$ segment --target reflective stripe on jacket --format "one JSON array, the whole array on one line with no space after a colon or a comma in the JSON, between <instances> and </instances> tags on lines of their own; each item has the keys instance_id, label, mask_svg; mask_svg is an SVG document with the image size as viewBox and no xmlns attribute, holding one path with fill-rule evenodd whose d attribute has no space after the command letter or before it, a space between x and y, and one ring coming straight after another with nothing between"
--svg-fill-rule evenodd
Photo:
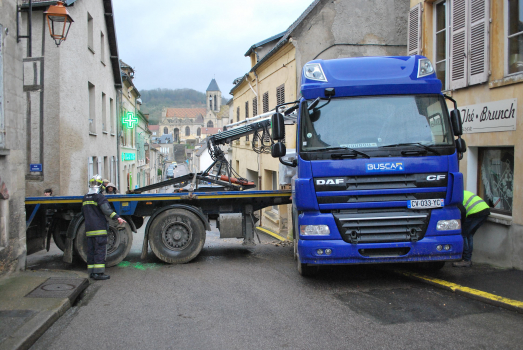
<instances>
[{"instance_id":1,"label":"reflective stripe on jacket","mask_svg":"<svg viewBox=\"0 0 523 350\"><path fill-rule=\"evenodd\" d=\"M85 230L87 236L107 235L108 224L106 216L110 216L111 219L118 219L119 217L113 210L104 195L100 193L93 194L88 194L84 196L82 204L82 211L85 221Z\"/></svg>"},{"instance_id":2,"label":"reflective stripe on jacket","mask_svg":"<svg viewBox=\"0 0 523 350\"><path fill-rule=\"evenodd\" d=\"M469 191L464 191L464 196L463 205L465 208L467 217L487 209L490 209L489 205L478 196Z\"/></svg>"}]
</instances>

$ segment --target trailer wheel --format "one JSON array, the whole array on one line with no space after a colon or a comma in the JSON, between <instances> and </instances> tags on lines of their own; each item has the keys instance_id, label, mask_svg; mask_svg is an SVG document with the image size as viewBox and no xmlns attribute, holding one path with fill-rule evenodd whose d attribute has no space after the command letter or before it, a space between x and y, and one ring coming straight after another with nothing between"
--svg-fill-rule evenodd
<instances>
[{"instance_id":1,"label":"trailer wheel","mask_svg":"<svg viewBox=\"0 0 523 350\"><path fill-rule=\"evenodd\" d=\"M148 237L150 245L155 255L162 261L173 264L185 263L195 258L200 252L204 245L206 236L205 232L205 228L201 220L194 214L189 211L181 209L170 209L163 212L154 218L149 230Z\"/></svg>"},{"instance_id":2,"label":"trailer wheel","mask_svg":"<svg viewBox=\"0 0 523 350\"><path fill-rule=\"evenodd\" d=\"M133 240L133 236L131 227L127 222L122 226L118 226L111 221L107 236L107 244L106 267L114 266L121 262L128 254L131 248ZM82 223L79 228L74 243L75 250L85 263L87 261L87 237L85 233L85 223Z\"/></svg>"}]
</instances>

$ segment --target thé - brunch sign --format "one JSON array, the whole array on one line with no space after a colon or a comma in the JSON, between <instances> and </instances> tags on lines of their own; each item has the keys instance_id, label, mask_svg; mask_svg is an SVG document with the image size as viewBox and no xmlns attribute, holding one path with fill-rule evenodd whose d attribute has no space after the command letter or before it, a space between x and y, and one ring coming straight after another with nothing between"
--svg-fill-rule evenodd
<instances>
[{"instance_id":1,"label":"th\u00e9 - brunch sign","mask_svg":"<svg viewBox=\"0 0 523 350\"><path fill-rule=\"evenodd\" d=\"M491 102L459 107L463 124L463 134L489 132L513 131L516 130L517 110L517 98Z\"/></svg>"}]
</instances>

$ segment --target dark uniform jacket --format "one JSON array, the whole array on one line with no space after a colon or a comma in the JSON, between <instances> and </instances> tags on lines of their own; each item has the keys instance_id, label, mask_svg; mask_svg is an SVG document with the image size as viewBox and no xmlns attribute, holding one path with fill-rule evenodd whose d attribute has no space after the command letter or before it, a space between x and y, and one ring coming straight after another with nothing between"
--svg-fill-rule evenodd
<instances>
[{"instance_id":1,"label":"dark uniform jacket","mask_svg":"<svg viewBox=\"0 0 523 350\"><path fill-rule=\"evenodd\" d=\"M95 194L87 194L83 197L82 206L82 210L85 220L85 225L86 235L89 236L103 235L107 234L108 224L105 216L108 216L112 219L118 220L119 216L114 212L105 196L99 192Z\"/></svg>"}]
</instances>

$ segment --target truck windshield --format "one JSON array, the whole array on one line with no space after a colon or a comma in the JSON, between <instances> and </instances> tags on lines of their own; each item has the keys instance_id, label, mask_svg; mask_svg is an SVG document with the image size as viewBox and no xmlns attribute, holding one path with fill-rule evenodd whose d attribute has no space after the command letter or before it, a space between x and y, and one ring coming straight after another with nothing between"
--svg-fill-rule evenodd
<instances>
[{"instance_id":1,"label":"truck windshield","mask_svg":"<svg viewBox=\"0 0 523 350\"><path fill-rule=\"evenodd\" d=\"M313 109L302 108L301 137L301 151L308 151L321 150L328 147L357 148L365 148L376 149L386 146L409 144L419 144L427 146L454 146L454 138L450 128L448 114L445 102L442 96L436 95L419 95L413 96L395 95L386 96L334 98L329 101L323 100ZM308 106L314 101L310 99Z\"/></svg>"}]
</instances>

